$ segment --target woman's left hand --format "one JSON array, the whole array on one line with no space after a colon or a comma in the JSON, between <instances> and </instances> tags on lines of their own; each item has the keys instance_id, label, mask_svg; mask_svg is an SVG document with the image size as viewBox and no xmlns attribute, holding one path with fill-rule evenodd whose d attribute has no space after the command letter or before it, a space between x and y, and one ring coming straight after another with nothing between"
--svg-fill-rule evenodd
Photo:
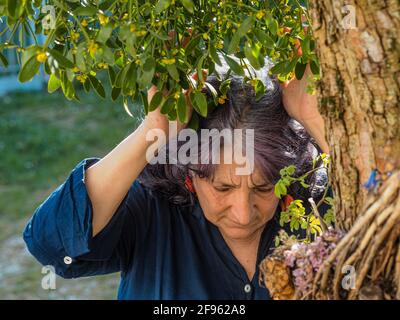
<instances>
[{"instance_id":1,"label":"woman's left hand","mask_svg":"<svg viewBox=\"0 0 400 320\"><path fill-rule=\"evenodd\" d=\"M301 80L298 80L295 78L282 84L281 83L282 92L283 96L282 97L284 106L288 114L293 118L299 122L304 125L308 120L314 120L320 116L318 109L317 99L316 95L311 95L306 92L307 82L307 78L311 73L310 67L311 66L307 65L305 72Z\"/></svg>"},{"instance_id":2,"label":"woman's left hand","mask_svg":"<svg viewBox=\"0 0 400 320\"><path fill-rule=\"evenodd\" d=\"M306 92L307 82L307 77L312 73L308 64L301 80L293 79L281 85L282 91L282 97L284 106L288 114L293 118L299 122L316 141L324 153L329 154L329 147L325 138L325 126L324 121L320 113L319 114L317 99L316 95L311 95Z\"/></svg>"}]
</instances>

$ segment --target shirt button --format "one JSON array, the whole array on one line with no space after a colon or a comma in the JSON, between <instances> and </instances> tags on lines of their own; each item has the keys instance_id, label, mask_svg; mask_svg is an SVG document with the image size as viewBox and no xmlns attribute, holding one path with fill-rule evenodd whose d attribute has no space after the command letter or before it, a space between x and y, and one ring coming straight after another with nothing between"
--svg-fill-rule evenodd
<instances>
[{"instance_id":1,"label":"shirt button","mask_svg":"<svg viewBox=\"0 0 400 320\"><path fill-rule=\"evenodd\" d=\"M72 263L72 258L68 256L65 256L64 259L64 263L68 265Z\"/></svg>"},{"instance_id":2,"label":"shirt button","mask_svg":"<svg viewBox=\"0 0 400 320\"><path fill-rule=\"evenodd\" d=\"M244 287L244 291L247 293L250 293L252 288L251 289L251 285L250 284L246 284Z\"/></svg>"}]
</instances>

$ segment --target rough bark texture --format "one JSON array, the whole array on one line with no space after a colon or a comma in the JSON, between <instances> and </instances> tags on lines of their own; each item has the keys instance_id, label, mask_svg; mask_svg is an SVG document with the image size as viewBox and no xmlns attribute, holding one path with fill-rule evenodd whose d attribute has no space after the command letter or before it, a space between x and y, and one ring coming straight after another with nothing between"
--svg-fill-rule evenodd
<instances>
[{"instance_id":1,"label":"rough bark texture","mask_svg":"<svg viewBox=\"0 0 400 320\"><path fill-rule=\"evenodd\" d=\"M332 163L331 174L336 200L336 212L338 227L347 230L352 226L358 214L365 210L367 190L362 186L368 179L372 170L377 169L381 176L400 168L400 108L399 104L400 90L400 74L399 67L400 43L398 39L400 27L399 0L361 0L357 1L325 0L311 0L311 12L318 54L321 62L322 78L318 92L320 99L320 111L326 121L326 137L331 149Z\"/></svg>"}]
</instances>

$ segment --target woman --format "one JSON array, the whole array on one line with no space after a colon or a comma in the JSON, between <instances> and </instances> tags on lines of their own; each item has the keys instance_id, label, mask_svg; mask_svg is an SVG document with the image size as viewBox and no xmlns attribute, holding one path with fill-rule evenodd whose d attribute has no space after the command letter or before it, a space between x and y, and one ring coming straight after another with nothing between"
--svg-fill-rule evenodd
<instances>
[{"instance_id":1,"label":"woman","mask_svg":"<svg viewBox=\"0 0 400 320\"><path fill-rule=\"evenodd\" d=\"M237 163L227 164L149 164L145 152L154 141L146 141L146 134L157 128L171 137L167 118L157 110L149 113L138 128L102 159L88 158L81 161L72 171L67 180L52 193L37 209L25 229L24 238L31 253L44 265L52 265L61 277L71 278L117 272L122 272L118 299L270 299L268 291L258 284L258 265L268 253L278 228L277 218L282 202L274 194L273 186L279 178L279 169L290 164L296 165L298 175L308 170L313 156L319 151L315 141L324 152L328 152L323 133L323 121L317 110L316 98L305 93L305 80L291 82L280 88L276 81L269 79L267 67L260 72L268 89L261 101L255 101L253 89L236 76L231 77L231 84L225 103L214 108L207 118L201 118L199 129L254 129L254 170L245 176L236 174ZM294 186L288 191L296 198L307 199L310 195L319 196L317 187L306 190ZM218 90L220 81L211 74L206 80ZM219 71L221 81L227 77L226 68ZM156 90L153 86L149 91L149 100ZM179 123L178 131L186 127ZM209 142L199 141L203 146ZM164 146L160 140L158 147ZM209 94L207 85L204 90Z\"/></svg>"}]
</instances>

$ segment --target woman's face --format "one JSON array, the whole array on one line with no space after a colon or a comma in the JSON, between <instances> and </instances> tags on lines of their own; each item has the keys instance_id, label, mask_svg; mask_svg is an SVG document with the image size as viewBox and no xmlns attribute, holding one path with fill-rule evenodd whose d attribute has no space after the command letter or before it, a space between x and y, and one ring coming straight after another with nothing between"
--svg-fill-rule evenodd
<instances>
[{"instance_id":1,"label":"woman's face","mask_svg":"<svg viewBox=\"0 0 400 320\"><path fill-rule=\"evenodd\" d=\"M273 216L279 203L279 199L274 195L274 185L267 184L256 167L251 175L235 175L237 164L219 164L215 171L214 177L212 181L196 176L193 179L193 184L201 206L207 220L217 226L225 238L227 237L232 240L244 240L249 239L259 231Z\"/></svg>"}]
</instances>

